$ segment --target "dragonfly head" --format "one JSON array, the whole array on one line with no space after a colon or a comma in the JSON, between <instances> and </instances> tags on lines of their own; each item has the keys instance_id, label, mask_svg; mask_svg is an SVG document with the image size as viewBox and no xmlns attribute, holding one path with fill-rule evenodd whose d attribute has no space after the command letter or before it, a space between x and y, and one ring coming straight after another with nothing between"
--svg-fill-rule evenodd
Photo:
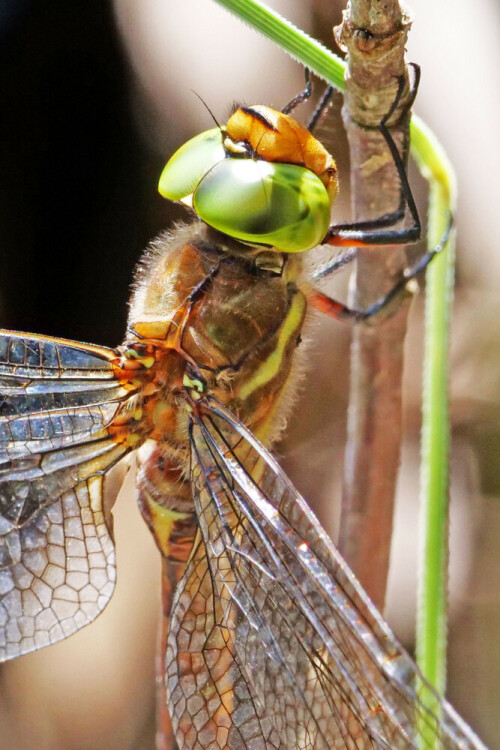
<instances>
[{"instance_id":1,"label":"dragonfly head","mask_svg":"<svg viewBox=\"0 0 500 750\"><path fill-rule=\"evenodd\" d=\"M218 230L236 239L252 245L274 247L278 252L293 253L311 249L322 241L329 227L331 206L338 192L337 170L333 158L305 127L289 116L264 106L237 108L225 127L211 129L186 142L166 164L159 181L159 193L168 199L180 201L192 208L203 221Z\"/></svg>"}]
</instances>

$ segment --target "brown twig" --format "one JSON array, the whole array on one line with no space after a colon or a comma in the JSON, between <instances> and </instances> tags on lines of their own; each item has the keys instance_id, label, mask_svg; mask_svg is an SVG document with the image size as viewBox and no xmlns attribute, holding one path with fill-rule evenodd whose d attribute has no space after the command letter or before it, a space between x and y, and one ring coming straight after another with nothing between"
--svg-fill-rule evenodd
<instances>
[{"instance_id":1,"label":"brown twig","mask_svg":"<svg viewBox=\"0 0 500 750\"><path fill-rule=\"evenodd\" d=\"M400 458L401 430L401 388L404 338L407 324L408 300L403 301L390 317L357 327L354 333L351 354L351 384L339 547L377 606L383 608L388 571L395 488ZM408 115L401 116L409 95L404 50L410 20L396 0L350 0L341 25L334 30L337 41L348 54L348 70L343 114L350 146L352 203L356 219L372 219L395 209L398 205L400 185L393 161L384 140L376 126L389 110L396 96L398 78L405 75L406 87L399 106L390 121L393 138L400 147L408 136ZM359 250L355 286L352 302L356 307L366 307L392 286L407 261L401 246Z\"/></svg>"}]
</instances>

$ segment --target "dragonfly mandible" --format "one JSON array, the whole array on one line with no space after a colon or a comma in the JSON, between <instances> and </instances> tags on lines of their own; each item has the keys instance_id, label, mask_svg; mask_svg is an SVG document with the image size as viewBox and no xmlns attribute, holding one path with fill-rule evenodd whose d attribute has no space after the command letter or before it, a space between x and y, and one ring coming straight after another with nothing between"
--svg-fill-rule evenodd
<instances>
[{"instance_id":1,"label":"dragonfly mandible","mask_svg":"<svg viewBox=\"0 0 500 750\"><path fill-rule=\"evenodd\" d=\"M421 747L419 729L444 748L482 748L480 740L443 699L438 720L418 698L418 683L423 679L269 450L282 431L298 379L302 329L308 306L348 320L361 320L381 310L440 249L426 254L390 293L366 310L352 310L320 293L304 275L301 253L321 243L343 246L412 239L420 230L404 167L383 120L380 128L396 161L407 208L394 219L412 215L411 227L329 225L330 209L338 190L336 162L310 131L286 112L260 106L238 108L225 124L191 140L170 159L159 182L162 195L192 207L198 218L152 242L137 270L125 343L116 349L6 331L0 332L0 660L9 659L52 644L92 622L111 599L115 577L108 471L133 451L138 457L137 488L140 509L162 555L164 586L158 742L159 748L251 750Z\"/></svg>"}]
</instances>

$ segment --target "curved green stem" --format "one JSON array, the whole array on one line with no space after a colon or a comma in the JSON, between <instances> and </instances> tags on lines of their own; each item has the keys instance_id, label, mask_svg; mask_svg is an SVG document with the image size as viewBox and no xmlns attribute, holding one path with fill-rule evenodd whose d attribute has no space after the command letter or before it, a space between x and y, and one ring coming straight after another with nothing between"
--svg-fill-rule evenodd
<instances>
[{"instance_id":1,"label":"curved green stem","mask_svg":"<svg viewBox=\"0 0 500 750\"><path fill-rule=\"evenodd\" d=\"M420 563L419 600L417 623L417 661L424 675L440 694L444 694L446 684L448 522L449 449L448 378L449 319L453 294L455 237L453 232L445 250L430 265L427 272L423 388L421 487L421 506L422 540ZM428 247L435 247L446 228L450 211L456 211L456 189L454 173L444 151L431 131L415 116L411 126L412 152L423 175L429 183ZM421 698L436 715L439 709L434 697L421 687ZM432 747L432 739L426 736L426 727L421 727L421 738L423 747Z\"/></svg>"}]
</instances>

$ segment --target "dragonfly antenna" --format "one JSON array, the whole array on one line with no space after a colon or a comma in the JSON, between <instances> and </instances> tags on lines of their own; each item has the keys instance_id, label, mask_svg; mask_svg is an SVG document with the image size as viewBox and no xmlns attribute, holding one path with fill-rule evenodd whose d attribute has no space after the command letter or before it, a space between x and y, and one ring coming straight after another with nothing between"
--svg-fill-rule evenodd
<instances>
[{"instance_id":1,"label":"dragonfly antenna","mask_svg":"<svg viewBox=\"0 0 500 750\"><path fill-rule=\"evenodd\" d=\"M216 125L221 131L222 133L222 128L212 111L208 105L200 95L195 91L191 89L190 89L193 94L197 97L204 106L210 115Z\"/></svg>"}]
</instances>

